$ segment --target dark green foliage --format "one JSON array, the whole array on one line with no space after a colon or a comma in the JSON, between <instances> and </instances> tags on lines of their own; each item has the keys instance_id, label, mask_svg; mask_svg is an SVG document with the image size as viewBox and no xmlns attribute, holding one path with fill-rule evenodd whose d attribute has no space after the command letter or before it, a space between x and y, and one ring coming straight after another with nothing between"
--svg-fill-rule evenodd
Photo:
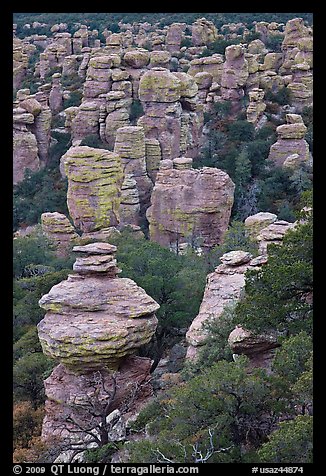
<instances>
[{"instance_id":1,"label":"dark green foliage","mask_svg":"<svg viewBox=\"0 0 326 476\"><path fill-rule=\"evenodd\" d=\"M136 99L134 99L131 105L130 110L130 120L132 124L136 125L137 121L144 113L144 112L141 101Z\"/></svg>"},{"instance_id":2,"label":"dark green foliage","mask_svg":"<svg viewBox=\"0 0 326 476\"><path fill-rule=\"evenodd\" d=\"M280 34L278 35L269 35L269 36L265 43L266 48L273 52L281 52L281 48L284 37L285 36Z\"/></svg>"},{"instance_id":3,"label":"dark green foliage","mask_svg":"<svg viewBox=\"0 0 326 476\"><path fill-rule=\"evenodd\" d=\"M27 353L16 361L13 367L13 388L15 401L30 400L33 404L35 408L44 402L44 388L43 381L46 375L53 369L54 365L53 361L48 358L41 352L37 352L33 353Z\"/></svg>"},{"instance_id":4,"label":"dark green foliage","mask_svg":"<svg viewBox=\"0 0 326 476\"><path fill-rule=\"evenodd\" d=\"M109 150L109 148L108 144L104 142L100 139L98 135L94 134L93 135L89 135L87 136L82 140L80 145L85 146L87 146L97 148L105 149Z\"/></svg>"},{"instance_id":5,"label":"dark green foliage","mask_svg":"<svg viewBox=\"0 0 326 476\"><path fill-rule=\"evenodd\" d=\"M289 89L285 86L283 86L276 92L271 91L273 90L268 89L265 93L265 100L268 101L282 105L290 104L291 102L291 94Z\"/></svg>"},{"instance_id":6,"label":"dark green foliage","mask_svg":"<svg viewBox=\"0 0 326 476\"><path fill-rule=\"evenodd\" d=\"M106 463L111 462L112 455L121 447L122 447L122 444L110 443L108 443L108 444L96 449L90 449L85 452L85 457L84 461L87 463Z\"/></svg>"},{"instance_id":7,"label":"dark green foliage","mask_svg":"<svg viewBox=\"0 0 326 476\"><path fill-rule=\"evenodd\" d=\"M281 200L292 200L294 197L294 190L291 194L291 182L290 178L291 172L287 169L280 167L274 167L267 171L266 171L260 182L260 193L258 199L258 208L262 211L268 211L277 214L279 210L278 205Z\"/></svg>"},{"instance_id":8,"label":"dark green foliage","mask_svg":"<svg viewBox=\"0 0 326 476\"><path fill-rule=\"evenodd\" d=\"M238 120L231 123L228 128L228 136L229 140L234 141L246 142L251 141L254 137L254 128L253 124L248 122L245 120Z\"/></svg>"},{"instance_id":9,"label":"dark green foliage","mask_svg":"<svg viewBox=\"0 0 326 476\"><path fill-rule=\"evenodd\" d=\"M214 450L206 461L210 463L219 462L243 462L241 446L245 441L255 446L260 444L265 437L265 433L271 423L265 415L274 407L270 389L270 384L266 375L260 369L248 374L246 370L246 359L240 358L237 363L222 361L216 363L186 383L169 391L159 398L160 407L156 406L156 411L147 412L147 420L142 411L140 416L152 439L129 444L130 459L133 463L140 462L163 462L163 455L172 462L207 462L200 459L199 453L194 451L194 445L204 456L212 445ZM265 418L265 429L261 427L260 420L264 414Z\"/></svg>"},{"instance_id":10,"label":"dark green foliage","mask_svg":"<svg viewBox=\"0 0 326 476\"><path fill-rule=\"evenodd\" d=\"M305 415L307 416L298 416L293 420L280 423L279 428L269 436L269 441L262 446L258 452L259 462L266 463L279 463L288 464L313 463L313 457L312 451L313 441L313 420L311 416Z\"/></svg>"},{"instance_id":11,"label":"dark green foliage","mask_svg":"<svg viewBox=\"0 0 326 476\"><path fill-rule=\"evenodd\" d=\"M313 288L312 265L312 226L310 216L307 222L299 225L285 235L282 246L269 245L269 261L259 272L248 271L246 285L246 296L239 304L236 310L237 320L247 328L260 332L275 329L288 335L296 334L302 330L311 334L312 320L312 305L310 297Z\"/></svg>"},{"instance_id":12,"label":"dark green foliage","mask_svg":"<svg viewBox=\"0 0 326 476\"><path fill-rule=\"evenodd\" d=\"M67 186L67 180L62 178L59 170L55 171L51 171L44 168L39 171L31 172L28 168L25 172L25 177L23 181L14 186L13 207L13 225L14 231L20 227L37 223L40 219L42 212L50 212L57 211L68 215L66 200Z\"/></svg>"},{"instance_id":13,"label":"dark green foliage","mask_svg":"<svg viewBox=\"0 0 326 476\"><path fill-rule=\"evenodd\" d=\"M167 330L170 326L181 327L188 326L197 313L200 305L205 285L206 271L204 259L192 253L183 256L179 256L156 243L143 239L135 240L130 233L126 232L113 242L118 246L117 258L119 265L123 270L122 276L131 278L162 306L156 314L162 327Z\"/></svg>"},{"instance_id":14,"label":"dark green foliage","mask_svg":"<svg viewBox=\"0 0 326 476\"><path fill-rule=\"evenodd\" d=\"M82 95L82 91L76 90L74 91L72 91L69 96L68 99L64 99L63 106L64 109L74 106L78 106L81 104L83 93Z\"/></svg>"}]
</instances>

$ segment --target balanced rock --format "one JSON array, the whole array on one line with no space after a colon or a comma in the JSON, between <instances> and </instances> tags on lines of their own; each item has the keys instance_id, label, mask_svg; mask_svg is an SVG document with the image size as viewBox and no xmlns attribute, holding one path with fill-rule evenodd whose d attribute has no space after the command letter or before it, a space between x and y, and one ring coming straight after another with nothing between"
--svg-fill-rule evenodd
<instances>
[{"instance_id":1,"label":"balanced rock","mask_svg":"<svg viewBox=\"0 0 326 476\"><path fill-rule=\"evenodd\" d=\"M228 174L218 169L205 167L201 170L189 168L191 162L182 158L182 168L180 168L180 159L178 159L176 168L173 161L163 160L157 176L151 199L151 205L146 214L149 222L150 239L159 243L163 246L171 247L188 242L200 241L200 245L206 248L210 248L220 243L227 228L233 203L234 185Z\"/></svg>"},{"instance_id":2,"label":"balanced rock","mask_svg":"<svg viewBox=\"0 0 326 476\"><path fill-rule=\"evenodd\" d=\"M118 270L114 256L115 247L104 243L93 243L85 246L77 246L74 251L81 253L83 257L77 258L74 268L76 274L68 276L68 279L52 287L50 291L40 299L39 304L46 311L46 315L38 325L38 332L43 351L46 355L57 359L67 367L73 369L76 373L101 369L117 369L122 359L127 356L135 353L139 347L149 342L156 329L157 321L155 314L159 306L146 292L133 281L127 278L116 278Z\"/></svg>"},{"instance_id":3,"label":"balanced rock","mask_svg":"<svg viewBox=\"0 0 326 476\"><path fill-rule=\"evenodd\" d=\"M139 197L140 209L141 214L144 214L149 204L150 195L152 188L152 183L147 174L146 163L145 136L143 127L137 126L125 126L117 130L114 148L114 152L121 157L121 163L123 168L124 174L135 180L136 184L136 188ZM124 189L130 188L131 183L127 184L125 182Z\"/></svg>"},{"instance_id":4,"label":"balanced rock","mask_svg":"<svg viewBox=\"0 0 326 476\"><path fill-rule=\"evenodd\" d=\"M288 230L294 229L296 225L295 223L291 223L283 220L277 220L272 223L266 227L260 230L260 231L256 238L259 244L259 253L262 255L268 255L268 245L271 243L277 244L281 244L284 237Z\"/></svg>"}]
</instances>

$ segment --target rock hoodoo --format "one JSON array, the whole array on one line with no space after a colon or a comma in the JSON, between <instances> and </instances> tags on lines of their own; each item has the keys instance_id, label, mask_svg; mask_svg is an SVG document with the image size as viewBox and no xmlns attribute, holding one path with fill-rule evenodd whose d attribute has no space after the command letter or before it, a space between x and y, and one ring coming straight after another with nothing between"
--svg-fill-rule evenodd
<instances>
[{"instance_id":1,"label":"rock hoodoo","mask_svg":"<svg viewBox=\"0 0 326 476\"><path fill-rule=\"evenodd\" d=\"M220 243L227 228L233 203L234 185L228 174L218 169L206 167L200 170L192 168L192 159L183 157L172 160L162 160L151 198L151 205L146 214L149 222L150 239L159 243L163 246L174 248L184 243L209 248Z\"/></svg>"},{"instance_id":2,"label":"rock hoodoo","mask_svg":"<svg viewBox=\"0 0 326 476\"><path fill-rule=\"evenodd\" d=\"M119 223L119 208L121 200L121 189L123 181L123 173L120 156L105 149L94 148L86 146L71 147L62 157L61 162L68 179L67 205L75 226L84 232L88 232L116 225Z\"/></svg>"},{"instance_id":3,"label":"rock hoodoo","mask_svg":"<svg viewBox=\"0 0 326 476\"><path fill-rule=\"evenodd\" d=\"M150 341L156 329L157 321L155 313L160 306L130 279L116 277L119 272L114 255L116 251L116 247L107 243L92 243L87 245L74 247L73 251L80 254L73 267L75 273L68 276L68 279L56 285L40 299L39 304L46 311L46 315L38 325L38 334L44 353L60 362L45 383L47 399L46 412L43 428L43 438L55 435L62 437L60 430L65 422L70 401L74 399L74 412L78 411L78 401L82 405L84 399L96 391L92 382L95 372L100 372L105 382L112 387L112 376L114 372L119 390L112 404L112 410L118 407L132 385L143 383L147 381L151 364L151 359L134 356L139 348ZM149 385L146 394L150 393Z\"/></svg>"},{"instance_id":4,"label":"rock hoodoo","mask_svg":"<svg viewBox=\"0 0 326 476\"><path fill-rule=\"evenodd\" d=\"M297 154L295 162L298 165L302 163L308 163L310 157L309 150L309 145L304 138L307 131L307 128L303 122L302 117L297 114L286 114L286 118L287 124L280 125L276 129L278 137L277 142L272 145L267 159L273 161L276 166L286 166L286 160L294 154ZM293 166L293 159L292 164Z\"/></svg>"}]
</instances>

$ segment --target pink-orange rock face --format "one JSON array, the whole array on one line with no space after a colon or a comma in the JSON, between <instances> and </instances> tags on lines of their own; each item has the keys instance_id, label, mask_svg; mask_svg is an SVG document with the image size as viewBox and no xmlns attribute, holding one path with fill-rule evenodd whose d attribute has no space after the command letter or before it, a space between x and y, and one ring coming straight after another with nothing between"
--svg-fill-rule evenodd
<instances>
[{"instance_id":1,"label":"pink-orange rock face","mask_svg":"<svg viewBox=\"0 0 326 476\"><path fill-rule=\"evenodd\" d=\"M207 276L207 282L201 306L198 314L187 331L186 338L188 343L187 356L188 360L195 360L199 349L204 343L204 341L207 336L207 331L203 328L203 324L213 320L218 320L227 306L239 300L243 294L245 283L245 273L250 265L252 256L249 253L241 251L235 251L224 254L222 264L217 267L214 272Z\"/></svg>"},{"instance_id":2,"label":"pink-orange rock face","mask_svg":"<svg viewBox=\"0 0 326 476\"><path fill-rule=\"evenodd\" d=\"M156 181L151 198L151 205L147 212L147 217L149 221L150 239L168 247L187 242L210 248L220 243L227 228L233 203L234 185L229 176L224 172L218 169L205 167L199 170L180 167L179 163L175 168L172 161L166 160L161 162L161 167L156 177Z\"/></svg>"}]
</instances>

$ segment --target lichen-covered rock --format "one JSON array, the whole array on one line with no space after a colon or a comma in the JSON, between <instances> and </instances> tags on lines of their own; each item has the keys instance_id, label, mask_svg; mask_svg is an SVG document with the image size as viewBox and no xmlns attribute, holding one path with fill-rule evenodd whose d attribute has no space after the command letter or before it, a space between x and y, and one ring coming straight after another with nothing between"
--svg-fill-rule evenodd
<instances>
[{"instance_id":1,"label":"lichen-covered rock","mask_svg":"<svg viewBox=\"0 0 326 476\"><path fill-rule=\"evenodd\" d=\"M149 342L157 327L157 319L154 314L160 306L129 278L116 278L118 270L114 257L115 247L108 244L100 243L76 247L75 251L82 253L82 257L78 258L73 269L79 274L68 275L68 279L52 287L50 291L40 299L39 304L46 311L46 315L38 325L38 333L44 354L57 359L67 367L80 372L102 369L116 369L123 358L136 352L138 348Z\"/></svg>"},{"instance_id":2,"label":"lichen-covered rock","mask_svg":"<svg viewBox=\"0 0 326 476\"><path fill-rule=\"evenodd\" d=\"M44 382L46 398L45 409L46 414L42 426L42 438L47 441L55 437L65 441L81 441L84 445L87 444L87 434L78 431L77 427L66 422L66 417L71 416L73 420L79 421L86 429L90 423L89 416L83 407L88 404L87 399L107 399L109 394L114 392L114 382L112 372L101 368L101 376L103 383L103 387L98 382L98 374L90 371L80 374L76 374L75 370L60 364L54 368L51 374ZM152 363L151 359L137 356L129 356L124 359L114 377L116 384L115 395L110 407L111 413L108 418L113 414L120 414L119 422L125 426L129 418L137 414L153 394L153 390L150 383L151 376L150 371ZM112 425L114 431L107 436L114 441L121 440L124 434L120 432L117 439L116 426ZM94 417L94 429L99 422L99 419ZM126 402L129 404L128 411L124 411ZM95 394L99 390L99 395Z\"/></svg>"},{"instance_id":3,"label":"lichen-covered rock","mask_svg":"<svg viewBox=\"0 0 326 476\"><path fill-rule=\"evenodd\" d=\"M267 212L259 212L246 218L244 222L246 230L246 234L255 240L261 230L277 220L277 215Z\"/></svg>"},{"instance_id":4,"label":"lichen-covered rock","mask_svg":"<svg viewBox=\"0 0 326 476\"><path fill-rule=\"evenodd\" d=\"M182 83L176 76L167 69L163 68L153 68L146 72L141 78L139 84L139 100L146 102L159 102L168 103L178 101L180 97Z\"/></svg>"},{"instance_id":5,"label":"lichen-covered rock","mask_svg":"<svg viewBox=\"0 0 326 476\"><path fill-rule=\"evenodd\" d=\"M266 108L266 104L263 102L264 94L264 90L257 88L253 88L249 93L249 104L246 111L247 117L247 121L252 123L256 126L259 122L262 117L262 115Z\"/></svg>"},{"instance_id":6,"label":"lichen-covered rock","mask_svg":"<svg viewBox=\"0 0 326 476\"><path fill-rule=\"evenodd\" d=\"M142 68L148 65L148 64L150 60L150 54L148 50L140 48L135 48L131 50L126 52L123 57L123 60L126 65L131 67L134 68Z\"/></svg>"},{"instance_id":7,"label":"lichen-covered rock","mask_svg":"<svg viewBox=\"0 0 326 476\"><path fill-rule=\"evenodd\" d=\"M119 208L120 204L121 188L123 180L123 172L120 158L117 154L104 149L93 148L86 146L71 147L61 159L63 164L68 181L67 203L70 215L72 218L76 227L85 232L88 232L111 226L116 226L119 222Z\"/></svg>"},{"instance_id":8,"label":"lichen-covered rock","mask_svg":"<svg viewBox=\"0 0 326 476\"><path fill-rule=\"evenodd\" d=\"M287 114L286 117L287 124L284 124L277 127L276 131L278 135L278 141L271 146L268 158L268 160L273 161L276 166L282 166L284 162L288 157L290 155L295 153L298 154L297 163L307 163L309 160L309 146L304 137L307 130L300 115L296 114Z\"/></svg>"},{"instance_id":9,"label":"lichen-covered rock","mask_svg":"<svg viewBox=\"0 0 326 476\"><path fill-rule=\"evenodd\" d=\"M186 23L173 23L168 27L165 41L167 50L171 52L177 52L180 50L181 42L183 37L184 31L186 27Z\"/></svg>"},{"instance_id":10,"label":"lichen-covered rock","mask_svg":"<svg viewBox=\"0 0 326 476\"><path fill-rule=\"evenodd\" d=\"M221 82L222 73L223 69L223 55L219 54L213 54L212 56L200 58L196 58L190 61L190 65L189 69L187 73L192 76L193 76L200 72L206 72L211 74L213 81L219 83Z\"/></svg>"},{"instance_id":11,"label":"lichen-covered rock","mask_svg":"<svg viewBox=\"0 0 326 476\"><path fill-rule=\"evenodd\" d=\"M151 199L151 206L146 213L149 223L150 239L159 243L163 246L172 247L187 242L200 242L200 246L210 248L215 245L221 243L229 222L230 214L233 203L234 185L228 174L218 169L205 167L201 169L181 169L173 168L173 161L163 160L157 176Z\"/></svg>"},{"instance_id":12,"label":"lichen-covered rock","mask_svg":"<svg viewBox=\"0 0 326 476\"><path fill-rule=\"evenodd\" d=\"M56 73L52 75L52 88L49 97L49 104L51 111L53 114L57 114L59 112L63 109L63 93L60 82L61 75L60 73Z\"/></svg>"},{"instance_id":13,"label":"lichen-covered rock","mask_svg":"<svg viewBox=\"0 0 326 476\"><path fill-rule=\"evenodd\" d=\"M195 46L201 46L206 45L216 40L218 35L217 29L214 24L214 23L204 18L202 18L195 21L192 25L192 44Z\"/></svg>"},{"instance_id":14,"label":"lichen-covered rock","mask_svg":"<svg viewBox=\"0 0 326 476\"><path fill-rule=\"evenodd\" d=\"M71 124L72 142L74 144L89 135L99 135L99 117L100 113L99 106L98 102L86 100L79 106L76 115L74 112L74 117Z\"/></svg>"},{"instance_id":15,"label":"lichen-covered rock","mask_svg":"<svg viewBox=\"0 0 326 476\"><path fill-rule=\"evenodd\" d=\"M41 215L41 222L43 233L47 236L49 240L53 245L56 252L57 256L62 257L68 256L72 246L78 242L79 236L76 232L66 216L63 214L56 212L46 212Z\"/></svg>"},{"instance_id":16,"label":"lichen-covered rock","mask_svg":"<svg viewBox=\"0 0 326 476\"><path fill-rule=\"evenodd\" d=\"M121 190L121 201L119 210L120 218L120 225L129 225L131 224L138 225L140 216L140 203L139 194L137 186L137 182L132 174L125 174L124 179Z\"/></svg>"}]
</instances>

